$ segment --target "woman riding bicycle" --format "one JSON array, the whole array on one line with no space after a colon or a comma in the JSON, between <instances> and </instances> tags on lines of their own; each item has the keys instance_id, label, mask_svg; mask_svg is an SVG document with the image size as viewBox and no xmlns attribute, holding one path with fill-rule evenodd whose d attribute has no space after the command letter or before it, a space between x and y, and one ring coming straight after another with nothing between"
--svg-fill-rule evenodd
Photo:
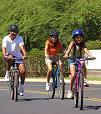
<instances>
[{"instance_id":1,"label":"woman riding bicycle","mask_svg":"<svg viewBox=\"0 0 101 114\"><path fill-rule=\"evenodd\" d=\"M48 39L45 44L45 62L47 66L48 70L47 72L47 76L45 77L47 77L46 88L47 92L49 89L49 81L51 76L52 70L52 62L58 63L59 62L60 68L61 69L62 68L62 64L61 60L59 60L58 55L60 52L63 52L63 48L61 42L59 40L59 35L57 31L54 30L50 32L50 35Z\"/></svg>"},{"instance_id":2,"label":"woman riding bicycle","mask_svg":"<svg viewBox=\"0 0 101 114\"><path fill-rule=\"evenodd\" d=\"M66 51L65 55L63 56L66 58L70 57L68 56L75 57L84 57L84 52L90 57L92 58L92 56L88 49L87 48L84 41L84 32L82 30L78 29L77 29L73 31L72 34L72 39L73 39L70 43L67 50ZM67 98L72 98L73 96L73 92L72 92L74 80L75 78L75 72L76 74L75 67L76 69L75 63L73 59L68 59L69 68L71 76L70 74L70 90L68 91ZM83 64L84 71L85 79L87 78L86 75L86 69L84 61L82 64ZM86 82L86 86L90 86L87 84Z\"/></svg>"}]
</instances>

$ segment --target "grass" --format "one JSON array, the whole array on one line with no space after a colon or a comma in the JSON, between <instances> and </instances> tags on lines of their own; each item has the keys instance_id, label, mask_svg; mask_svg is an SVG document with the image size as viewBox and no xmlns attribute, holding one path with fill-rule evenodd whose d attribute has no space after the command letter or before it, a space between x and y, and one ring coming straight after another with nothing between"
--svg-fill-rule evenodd
<instances>
[{"instance_id":1,"label":"grass","mask_svg":"<svg viewBox=\"0 0 101 114\"><path fill-rule=\"evenodd\" d=\"M88 80L95 81L96 80L97 81L101 81L101 77L93 76L88 76Z\"/></svg>"},{"instance_id":2,"label":"grass","mask_svg":"<svg viewBox=\"0 0 101 114\"><path fill-rule=\"evenodd\" d=\"M92 76L88 75L87 78L87 80L94 81L101 81L101 77L96 76ZM69 80L69 77L64 78L68 80Z\"/></svg>"}]
</instances>

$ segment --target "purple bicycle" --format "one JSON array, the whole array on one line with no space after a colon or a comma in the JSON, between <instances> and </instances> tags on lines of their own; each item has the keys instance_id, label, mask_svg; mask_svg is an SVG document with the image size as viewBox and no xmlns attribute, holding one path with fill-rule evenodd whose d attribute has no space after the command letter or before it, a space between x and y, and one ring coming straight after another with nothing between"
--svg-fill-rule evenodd
<instances>
[{"instance_id":1,"label":"purple bicycle","mask_svg":"<svg viewBox=\"0 0 101 114\"><path fill-rule=\"evenodd\" d=\"M74 99L75 107L80 107L80 110L83 110L83 102L84 88L84 73L83 64L82 63L87 60L93 60L96 58L78 58L70 57L67 59L73 59L75 63L76 67L76 70L75 79L73 91L74 91ZM80 100L80 104L79 106L79 102Z\"/></svg>"}]
</instances>

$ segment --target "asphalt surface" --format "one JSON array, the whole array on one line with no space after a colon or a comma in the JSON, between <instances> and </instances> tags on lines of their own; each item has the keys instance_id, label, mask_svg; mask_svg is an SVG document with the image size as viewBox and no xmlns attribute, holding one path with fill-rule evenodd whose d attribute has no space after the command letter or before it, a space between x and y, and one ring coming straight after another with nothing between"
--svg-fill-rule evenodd
<instances>
[{"instance_id":1,"label":"asphalt surface","mask_svg":"<svg viewBox=\"0 0 101 114\"><path fill-rule=\"evenodd\" d=\"M90 84L90 86L89 88L85 88L84 95L84 110L82 111L78 109L80 108L75 108L74 105L74 101L66 98L67 92L69 88L69 84L66 83L65 90L65 98L64 100L60 100L58 96L58 94L56 94L54 99L49 99L47 92L45 90L45 82L26 82L25 85L25 94L23 97L19 96L19 98L18 102L12 101L10 98L8 83L3 81L1 81L0 84L0 114L35 114L82 114L80 113L89 114L96 114L94 113L100 114L101 112L101 85L96 84Z\"/></svg>"}]
</instances>

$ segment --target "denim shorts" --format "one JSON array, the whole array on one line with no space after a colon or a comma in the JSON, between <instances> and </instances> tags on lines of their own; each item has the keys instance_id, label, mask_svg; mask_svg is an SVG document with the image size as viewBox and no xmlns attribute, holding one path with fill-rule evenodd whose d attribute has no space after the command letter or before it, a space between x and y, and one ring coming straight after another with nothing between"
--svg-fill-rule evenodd
<instances>
[{"instance_id":1,"label":"denim shorts","mask_svg":"<svg viewBox=\"0 0 101 114\"><path fill-rule=\"evenodd\" d=\"M73 59L69 59L67 60L68 64L69 68L70 66L71 65L75 65L75 60Z\"/></svg>"}]
</instances>

